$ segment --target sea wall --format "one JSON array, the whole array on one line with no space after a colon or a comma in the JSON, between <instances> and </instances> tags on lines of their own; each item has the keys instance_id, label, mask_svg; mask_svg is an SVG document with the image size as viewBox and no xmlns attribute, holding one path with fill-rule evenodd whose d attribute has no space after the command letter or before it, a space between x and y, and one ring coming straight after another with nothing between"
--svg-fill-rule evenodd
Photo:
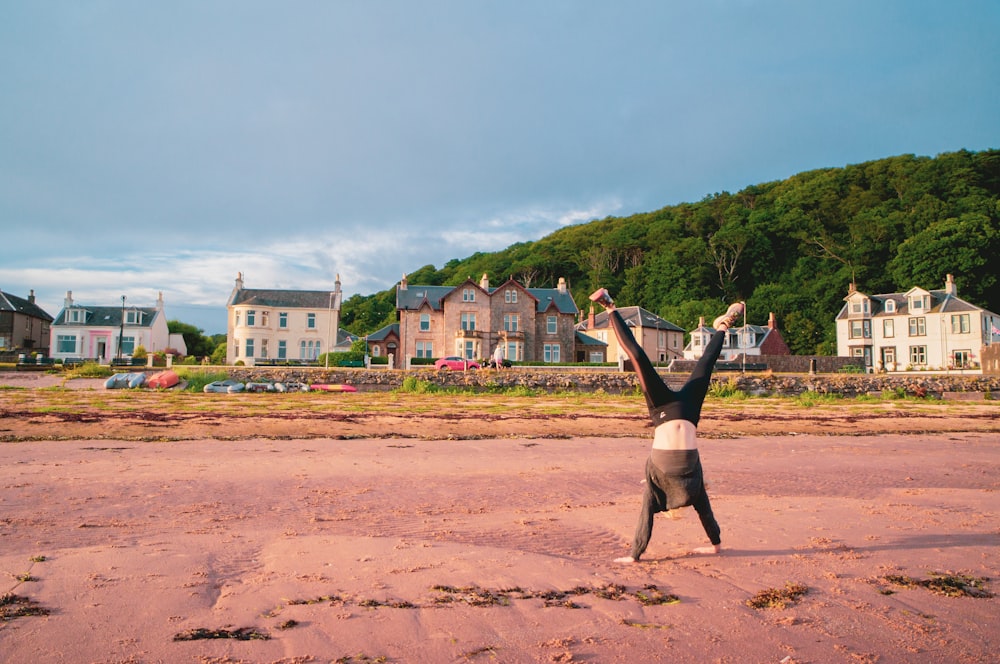
<instances>
[{"instance_id":1,"label":"sea wall","mask_svg":"<svg viewBox=\"0 0 1000 664\"><path fill-rule=\"evenodd\" d=\"M513 388L522 387L550 392L562 391L603 392L615 394L638 392L635 374L616 371L538 369L522 367L498 371L484 370L461 372L437 371L430 369L409 370L330 368L288 368L239 367L230 369L230 377L240 381L292 381L308 383L344 383L356 386L360 390L391 390L401 387L405 378L412 378L444 387L468 387L474 389ZM756 396L793 396L806 392L851 396L888 393L938 397L960 393L969 393L1000 397L1000 376L941 374L910 372L903 374L779 374L718 371L713 376L713 383L728 383L732 387ZM673 387L680 387L688 374L663 372L662 377Z\"/></svg>"}]
</instances>

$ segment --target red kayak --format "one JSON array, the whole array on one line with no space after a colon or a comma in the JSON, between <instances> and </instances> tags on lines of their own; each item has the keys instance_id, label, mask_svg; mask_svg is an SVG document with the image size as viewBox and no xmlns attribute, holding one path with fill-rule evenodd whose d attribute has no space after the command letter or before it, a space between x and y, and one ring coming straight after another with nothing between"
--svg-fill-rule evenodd
<instances>
[{"instance_id":1,"label":"red kayak","mask_svg":"<svg viewBox=\"0 0 1000 664\"><path fill-rule=\"evenodd\" d=\"M177 373L172 370L165 370L152 375L146 380L146 385L151 388L170 388L176 386L179 382L179 377Z\"/></svg>"},{"instance_id":2,"label":"red kayak","mask_svg":"<svg viewBox=\"0 0 1000 664\"><path fill-rule=\"evenodd\" d=\"M339 392L356 392L357 390L354 386L343 384L311 384L310 389L314 391Z\"/></svg>"}]
</instances>

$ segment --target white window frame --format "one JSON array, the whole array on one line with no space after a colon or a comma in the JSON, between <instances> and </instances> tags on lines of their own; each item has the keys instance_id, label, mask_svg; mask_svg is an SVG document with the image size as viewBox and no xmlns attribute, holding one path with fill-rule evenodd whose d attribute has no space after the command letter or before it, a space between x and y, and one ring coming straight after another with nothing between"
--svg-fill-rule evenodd
<instances>
[{"instance_id":1,"label":"white window frame","mask_svg":"<svg viewBox=\"0 0 1000 664\"><path fill-rule=\"evenodd\" d=\"M430 314L426 313L421 313L419 320L419 330L425 332L430 330L431 321L430 320Z\"/></svg>"},{"instance_id":2,"label":"white window frame","mask_svg":"<svg viewBox=\"0 0 1000 664\"><path fill-rule=\"evenodd\" d=\"M558 333L558 317L554 315L549 315L546 319L546 330L547 334L554 335Z\"/></svg>"}]
</instances>

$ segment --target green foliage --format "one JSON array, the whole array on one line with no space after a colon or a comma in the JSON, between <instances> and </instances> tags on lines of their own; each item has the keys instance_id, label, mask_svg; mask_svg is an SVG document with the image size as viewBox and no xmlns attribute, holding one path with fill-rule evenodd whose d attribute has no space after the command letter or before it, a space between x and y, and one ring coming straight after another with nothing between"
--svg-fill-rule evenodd
<instances>
[{"instance_id":1,"label":"green foliage","mask_svg":"<svg viewBox=\"0 0 1000 664\"><path fill-rule=\"evenodd\" d=\"M744 391L739 388L735 380L730 379L728 380L717 380L712 382L709 389L708 394L715 398L721 399L740 400L746 399L750 396Z\"/></svg>"},{"instance_id":2,"label":"green foliage","mask_svg":"<svg viewBox=\"0 0 1000 664\"><path fill-rule=\"evenodd\" d=\"M213 351L210 360L212 365L222 365L226 364L227 358L227 343L220 343Z\"/></svg>"},{"instance_id":3,"label":"green foliage","mask_svg":"<svg viewBox=\"0 0 1000 664\"><path fill-rule=\"evenodd\" d=\"M210 338L204 336L203 330L192 325L171 319L168 323L168 329L171 334L181 334L185 341L187 356L193 356L198 358L211 356L220 342L224 343L226 339L225 335L214 335Z\"/></svg>"},{"instance_id":4,"label":"green foliage","mask_svg":"<svg viewBox=\"0 0 1000 664\"><path fill-rule=\"evenodd\" d=\"M709 323L725 304L738 298L748 302L748 323L764 324L773 311L786 342L795 354L832 354L836 346L835 319L852 280L859 290L872 294L905 291L914 286L939 290L948 272L954 275L962 298L992 311L1000 311L1000 283L991 262L1000 252L1000 150L962 151L933 157L903 155L854 165L804 172L780 181L751 185L736 193L713 193L697 203L686 203L624 218L611 217L562 228L534 242L517 243L499 252L452 260L439 270L429 265L407 274L410 284L456 285L486 272L495 286L511 276L528 287L555 287L564 276L582 310L587 311L587 295L601 285L610 289L620 306L639 305L690 331L703 315ZM346 328L360 335L395 321L395 288L368 297L352 296L341 311Z\"/></svg>"},{"instance_id":5,"label":"green foliage","mask_svg":"<svg viewBox=\"0 0 1000 664\"><path fill-rule=\"evenodd\" d=\"M223 371L207 372L203 371L179 368L177 371L179 377L187 382L185 390L191 392L201 393L205 385L217 381L227 380L229 377L228 373Z\"/></svg>"},{"instance_id":6,"label":"green foliage","mask_svg":"<svg viewBox=\"0 0 1000 664\"><path fill-rule=\"evenodd\" d=\"M86 362L66 372L66 378L106 378L111 376L114 372L110 366L102 365L92 362Z\"/></svg>"},{"instance_id":7,"label":"green foliage","mask_svg":"<svg viewBox=\"0 0 1000 664\"><path fill-rule=\"evenodd\" d=\"M419 379L413 376L407 376L403 381L398 391L403 393L420 394L428 394L437 392L440 390L439 386L429 381Z\"/></svg>"}]
</instances>

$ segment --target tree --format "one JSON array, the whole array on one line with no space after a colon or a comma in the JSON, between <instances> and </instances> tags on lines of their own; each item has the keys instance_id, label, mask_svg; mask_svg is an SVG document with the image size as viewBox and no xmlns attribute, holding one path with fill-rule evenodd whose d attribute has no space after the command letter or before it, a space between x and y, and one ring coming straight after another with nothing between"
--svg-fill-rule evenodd
<instances>
[{"instance_id":1,"label":"tree","mask_svg":"<svg viewBox=\"0 0 1000 664\"><path fill-rule=\"evenodd\" d=\"M175 320L170 320L168 323L168 331L172 334L181 334L184 339L188 356L203 357L209 356L214 352L215 346L211 339L205 336L203 330L192 325Z\"/></svg>"}]
</instances>

